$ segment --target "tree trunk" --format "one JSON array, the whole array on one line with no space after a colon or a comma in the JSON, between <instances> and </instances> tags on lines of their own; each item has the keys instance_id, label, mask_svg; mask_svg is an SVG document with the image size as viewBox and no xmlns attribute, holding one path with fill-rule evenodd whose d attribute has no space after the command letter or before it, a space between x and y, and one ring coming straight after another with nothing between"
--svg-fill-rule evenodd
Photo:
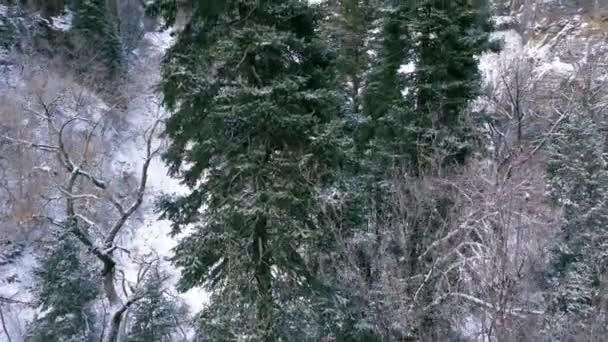
<instances>
[{"instance_id":1,"label":"tree trunk","mask_svg":"<svg viewBox=\"0 0 608 342\"><path fill-rule=\"evenodd\" d=\"M123 320L123 317L128 307L125 305L116 311L112 316L110 322L110 326L107 337L105 342L119 342L122 340L121 331L121 324Z\"/></svg>"},{"instance_id":2,"label":"tree trunk","mask_svg":"<svg viewBox=\"0 0 608 342\"><path fill-rule=\"evenodd\" d=\"M116 289L114 280L115 270L115 263L104 262L103 277L103 283L105 294L109 302L110 307L110 311L112 315L109 323L108 334L106 337L105 342L119 342L121 339L121 325L126 308L121 302Z\"/></svg>"},{"instance_id":3,"label":"tree trunk","mask_svg":"<svg viewBox=\"0 0 608 342\"><path fill-rule=\"evenodd\" d=\"M103 280L104 290L107 298L111 306L119 304L119 298L115 286L114 282L115 264L108 262L104 262L103 276Z\"/></svg>"},{"instance_id":4,"label":"tree trunk","mask_svg":"<svg viewBox=\"0 0 608 342\"><path fill-rule=\"evenodd\" d=\"M258 309L257 316L258 329L260 334L260 340L264 342L270 342L274 341L272 309L272 286L270 258L268 247L268 242L267 219L261 216L256 224L255 228L253 256L257 263L255 274L258 294L257 305Z\"/></svg>"}]
</instances>

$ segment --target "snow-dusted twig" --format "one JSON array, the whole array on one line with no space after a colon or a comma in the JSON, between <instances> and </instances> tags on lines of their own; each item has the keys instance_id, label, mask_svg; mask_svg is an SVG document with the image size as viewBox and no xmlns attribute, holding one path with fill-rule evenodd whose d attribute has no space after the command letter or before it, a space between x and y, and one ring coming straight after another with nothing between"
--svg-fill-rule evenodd
<instances>
[{"instance_id":1,"label":"snow-dusted twig","mask_svg":"<svg viewBox=\"0 0 608 342\"><path fill-rule=\"evenodd\" d=\"M5 319L2 308L2 305L0 305L0 322L2 326L3 330L4 333L7 339L7 342L12 342L12 340L10 335L6 324Z\"/></svg>"}]
</instances>

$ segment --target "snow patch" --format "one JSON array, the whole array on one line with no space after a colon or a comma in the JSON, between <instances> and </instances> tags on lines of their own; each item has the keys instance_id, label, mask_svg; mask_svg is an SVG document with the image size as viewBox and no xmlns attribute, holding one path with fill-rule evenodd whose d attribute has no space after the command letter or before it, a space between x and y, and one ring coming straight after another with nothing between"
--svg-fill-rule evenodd
<instances>
[{"instance_id":1,"label":"snow patch","mask_svg":"<svg viewBox=\"0 0 608 342\"><path fill-rule=\"evenodd\" d=\"M551 62L541 64L537 70L539 79L548 73L553 72L562 75L566 75L574 73L574 66L570 64L562 62L560 58L556 56Z\"/></svg>"},{"instance_id":2,"label":"snow patch","mask_svg":"<svg viewBox=\"0 0 608 342\"><path fill-rule=\"evenodd\" d=\"M495 85L500 84L502 75L512 64L515 60L521 57L524 52L524 48L522 38L514 29L494 33L493 38L502 40L503 42L502 50L498 53L493 53L489 52L482 55L479 60L479 68L484 78L484 83Z\"/></svg>"},{"instance_id":3,"label":"snow patch","mask_svg":"<svg viewBox=\"0 0 608 342\"><path fill-rule=\"evenodd\" d=\"M15 259L9 264L0 267L0 296L15 302L9 303L2 303L2 308L8 331L12 339L12 342L22 342L25 335L26 326L33 318L35 311L34 309L24 304L32 301L32 297L29 291L29 286L33 283L32 272L36 264L33 248L26 248L21 257ZM0 342L8 342L4 334L0 334Z\"/></svg>"},{"instance_id":4,"label":"snow patch","mask_svg":"<svg viewBox=\"0 0 608 342\"><path fill-rule=\"evenodd\" d=\"M409 64L405 64L401 65L398 71L399 74L410 74L414 72L415 70L415 64L412 62L407 63Z\"/></svg>"},{"instance_id":5,"label":"snow patch","mask_svg":"<svg viewBox=\"0 0 608 342\"><path fill-rule=\"evenodd\" d=\"M508 26L516 24L514 23L516 22L514 17L510 16L495 16L494 18L494 22L496 26Z\"/></svg>"},{"instance_id":6,"label":"snow patch","mask_svg":"<svg viewBox=\"0 0 608 342\"><path fill-rule=\"evenodd\" d=\"M66 10L66 11L63 15L54 17L51 17L52 23L51 27L59 31L69 31L72 27L73 20L74 16L72 11L68 10Z\"/></svg>"},{"instance_id":7,"label":"snow patch","mask_svg":"<svg viewBox=\"0 0 608 342\"><path fill-rule=\"evenodd\" d=\"M170 30L166 30L159 32L149 32L144 35L144 39L145 39L154 47L156 51L161 53L165 51L172 46L175 41L175 39Z\"/></svg>"}]
</instances>

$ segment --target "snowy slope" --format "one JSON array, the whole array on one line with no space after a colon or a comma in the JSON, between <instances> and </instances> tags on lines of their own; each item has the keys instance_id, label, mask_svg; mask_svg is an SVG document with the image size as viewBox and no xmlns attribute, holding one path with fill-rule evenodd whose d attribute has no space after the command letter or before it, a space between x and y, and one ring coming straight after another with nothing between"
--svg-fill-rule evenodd
<instances>
[{"instance_id":1,"label":"snowy slope","mask_svg":"<svg viewBox=\"0 0 608 342\"><path fill-rule=\"evenodd\" d=\"M159 80L160 61L165 50L173 42L169 32L149 32L144 37L140 48L135 51L130 59L130 92L136 94L129 102L126 118L126 127L115 135L112 144L118 146L111 152L115 175L126 169L140 172L144 158L145 142L142 136L143 132L166 115L155 87ZM132 219L120 240L121 246L130 250L130 254L122 254L120 267L125 273L127 279L134 281L137 274L137 267L134 262L138 257L153 253L157 254L164 265L165 270L171 272L172 278L167 285L172 288L179 275L175 267L168 267L169 263L167 259L172 255L171 250L176 244L176 240L169 237L170 226L168 222L159 220L154 208L155 197L162 193L183 193L187 190L178 182L167 175L167 170L159 157L152 162L149 171L149 181L145 201L138 215ZM10 262L0 262L0 297L10 299L11 303L0 303L3 319L13 342L22 342L27 323L36 312L25 304L32 299L28 288L32 282L31 272L35 265L36 251L29 244L19 253L11 253ZM4 50L0 52L7 60L6 67L0 70L0 91L26 92L27 82L23 82L20 68L13 58L19 56ZM199 311L209 298L203 291L194 290L181 295L190 306L193 313ZM94 98L89 115L94 119L109 109L107 105L92 93L88 97ZM58 30L67 30L71 22L71 12L61 17L52 18L52 26ZM8 249L0 245L0 261L9 260L2 257L2 252L8 255ZM8 342L6 337L0 325L0 342ZM6 7L0 7L1 11L6 11Z\"/></svg>"},{"instance_id":2,"label":"snowy slope","mask_svg":"<svg viewBox=\"0 0 608 342\"><path fill-rule=\"evenodd\" d=\"M535 112L525 117L524 126L533 131L532 126L556 114L554 100L560 98L563 88L571 80L584 76L588 63L602 65L598 70L604 70L605 60L608 50L608 26L602 26L597 19L584 13L582 9L559 9L566 11L551 14L541 12L537 20L529 24L534 28L532 32L526 30L521 22L523 5L519 12L515 11L512 15L495 17L498 30L492 35L503 42L502 50L498 53L489 52L480 57L479 67L483 77L483 83L486 93L474 103L474 109L495 114L502 121L516 120L498 108L499 104L512 105L510 97L518 86L523 106L527 106L527 101L533 104ZM489 341L482 333L485 328L481 316L472 315L463 318L461 330L464 335L474 341ZM546 300L541 293L528 292L524 300L544 305ZM593 80L605 79L606 75L598 74L589 75ZM493 152L495 147L489 140L487 149ZM515 135L513 131L507 131L506 135Z\"/></svg>"},{"instance_id":3,"label":"snowy slope","mask_svg":"<svg viewBox=\"0 0 608 342\"><path fill-rule=\"evenodd\" d=\"M128 119L129 123L133 130L139 130L143 127L151 127L156 119L167 117L158 95L154 90L160 79L160 61L164 52L172 43L172 38L169 32L148 32L143 39L149 44L145 50L139 49L133 53L136 57L131 66L131 73L138 87L143 90L141 96L130 104ZM152 163L149 170L149 186L147 205L144 209L144 219L139 228L135 230L128 240L127 245L132 250L142 254L157 252L163 259L172 256L171 250L178 242L174 239L169 237L170 227L169 222L158 219L158 215L154 210L154 198L160 194L183 194L188 190L175 179L168 176L167 169L160 159L156 158ZM129 163L139 170L143 161L141 153L144 147L142 139L134 139L122 147L117 157L119 163ZM199 311L208 299L208 295L198 289L182 294L194 312ZM175 282L178 275L174 267L166 267L166 271L173 272Z\"/></svg>"}]
</instances>

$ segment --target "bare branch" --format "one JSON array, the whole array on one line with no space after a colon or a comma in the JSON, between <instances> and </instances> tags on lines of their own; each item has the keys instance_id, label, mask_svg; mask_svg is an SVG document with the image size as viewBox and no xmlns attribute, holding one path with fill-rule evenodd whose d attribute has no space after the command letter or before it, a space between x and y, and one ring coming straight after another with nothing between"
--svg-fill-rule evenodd
<instances>
[{"instance_id":1,"label":"bare branch","mask_svg":"<svg viewBox=\"0 0 608 342\"><path fill-rule=\"evenodd\" d=\"M3 330L8 342L12 342L12 340L7 327L6 324L2 308L2 305L0 305L0 322L2 326Z\"/></svg>"},{"instance_id":2,"label":"bare branch","mask_svg":"<svg viewBox=\"0 0 608 342\"><path fill-rule=\"evenodd\" d=\"M50 152L55 152L59 151L59 147L53 146L52 145L40 144L32 142L25 140L13 138L10 137L3 134L0 138L1 138L9 142L21 145L43 151Z\"/></svg>"},{"instance_id":3,"label":"bare branch","mask_svg":"<svg viewBox=\"0 0 608 342\"><path fill-rule=\"evenodd\" d=\"M151 150L155 132L161 121L157 120L149 131L146 141L146 158L143 164L141 177L139 187L136 194L136 197L132 205L125 211L123 211L121 206L117 206L117 203L113 204L123 213L118 220L113 226L105 240L105 245L107 246L111 245L122 228L131 215L142 205L148 178L148 170L151 162L159 150Z\"/></svg>"}]
</instances>

